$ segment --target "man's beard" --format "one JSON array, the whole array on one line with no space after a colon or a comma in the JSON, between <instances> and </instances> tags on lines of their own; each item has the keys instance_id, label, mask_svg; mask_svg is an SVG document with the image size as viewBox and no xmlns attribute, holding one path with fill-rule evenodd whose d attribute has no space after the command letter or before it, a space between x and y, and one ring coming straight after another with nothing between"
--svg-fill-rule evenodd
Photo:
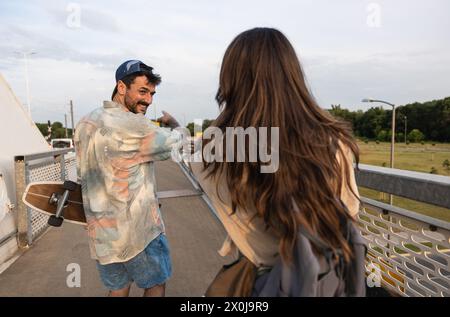
<instances>
[{"instance_id":1,"label":"man's beard","mask_svg":"<svg viewBox=\"0 0 450 317\"><path fill-rule=\"evenodd\" d=\"M125 106L133 113L137 114L141 114L145 115L147 109L150 104L142 100L139 101L135 103L130 101L126 95L125 98ZM145 106L145 110L144 108L143 106Z\"/></svg>"}]
</instances>

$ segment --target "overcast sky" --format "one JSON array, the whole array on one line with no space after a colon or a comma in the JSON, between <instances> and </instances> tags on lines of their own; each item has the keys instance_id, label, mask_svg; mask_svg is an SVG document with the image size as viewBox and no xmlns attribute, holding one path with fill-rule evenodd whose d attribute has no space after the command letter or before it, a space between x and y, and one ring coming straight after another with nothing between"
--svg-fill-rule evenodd
<instances>
[{"instance_id":1,"label":"overcast sky","mask_svg":"<svg viewBox=\"0 0 450 317\"><path fill-rule=\"evenodd\" d=\"M37 52L28 58L32 118L39 123L48 120L64 122L64 113L68 112L69 99L74 101L75 121L110 98L114 84L114 74L118 65L127 59L140 59L155 68L163 80L147 115L153 118L155 106L158 115L163 109L171 113L183 124L197 118L215 118L219 112L214 99L217 88L220 65L225 49L237 34L252 27L261 26L276 27L292 41L303 67L311 90L322 107L329 108L331 104L338 104L351 109L366 109L370 106L359 101L365 97L383 99L400 105L417 101L426 101L450 96L450 0L387 0L383 1L347 0L280 0L276 1L248 0L216 1L212 0L120 1L16 1L0 1L0 71L26 108L25 60L18 52Z\"/></svg>"}]
</instances>

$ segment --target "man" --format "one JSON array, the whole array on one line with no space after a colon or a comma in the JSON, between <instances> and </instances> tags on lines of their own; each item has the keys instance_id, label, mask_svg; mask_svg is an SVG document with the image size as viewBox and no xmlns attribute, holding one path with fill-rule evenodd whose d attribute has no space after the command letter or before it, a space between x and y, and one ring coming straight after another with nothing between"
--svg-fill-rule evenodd
<instances>
[{"instance_id":1,"label":"man","mask_svg":"<svg viewBox=\"0 0 450 317\"><path fill-rule=\"evenodd\" d=\"M161 81L161 77L153 72L153 68L137 60L131 60L120 65L116 72L116 86L112 95L112 101L104 101L103 107L95 110L83 118L76 127L75 142L77 157L77 172L81 182L84 208L88 224L87 228L92 259L96 260L101 280L110 291L109 296L128 296L131 284L134 280L138 287L145 289L144 296L165 296L165 282L171 275L171 262L168 245L156 195L153 161L169 159L172 147L178 146L181 137L178 132L157 126L144 116L153 99L156 87ZM164 111L164 116L157 120L173 129L178 126L176 120Z\"/></svg>"}]
</instances>

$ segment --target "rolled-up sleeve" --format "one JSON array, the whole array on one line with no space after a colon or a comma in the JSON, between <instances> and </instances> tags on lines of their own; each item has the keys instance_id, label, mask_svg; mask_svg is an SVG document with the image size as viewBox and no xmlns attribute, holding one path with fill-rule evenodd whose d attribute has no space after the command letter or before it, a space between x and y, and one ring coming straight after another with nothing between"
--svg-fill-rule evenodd
<instances>
[{"instance_id":1,"label":"rolled-up sleeve","mask_svg":"<svg viewBox=\"0 0 450 317\"><path fill-rule=\"evenodd\" d=\"M181 147L181 134L175 130L171 131L170 129L157 127L149 124L145 127L141 127L138 129L116 129L108 133L103 134L101 130L97 133L97 138L104 138L95 144L105 144L104 149L105 155L113 166L117 168L127 169L142 163L153 161L165 160L170 158L172 149Z\"/></svg>"}]
</instances>

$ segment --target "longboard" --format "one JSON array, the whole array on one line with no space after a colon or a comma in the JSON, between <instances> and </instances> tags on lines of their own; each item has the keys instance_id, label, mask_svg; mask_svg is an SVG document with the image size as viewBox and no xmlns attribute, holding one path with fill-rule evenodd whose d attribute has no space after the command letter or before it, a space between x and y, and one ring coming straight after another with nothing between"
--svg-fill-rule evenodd
<instances>
[{"instance_id":1,"label":"longboard","mask_svg":"<svg viewBox=\"0 0 450 317\"><path fill-rule=\"evenodd\" d=\"M86 225L86 219L83 206L81 191L81 185L77 183L69 181L45 181L43 182L38 182L30 183L25 190L22 199L25 205L39 212L50 216L49 220L49 224L53 226L60 226L64 220L75 224Z\"/></svg>"},{"instance_id":2,"label":"longboard","mask_svg":"<svg viewBox=\"0 0 450 317\"><path fill-rule=\"evenodd\" d=\"M49 216L48 225L59 227L65 221L86 226L87 224L83 206L81 190L81 185L71 181L43 181L30 183L25 190L22 199L25 205L39 212ZM196 190L184 189L186 190L170 190L157 193L157 198L162 199L179 197L198 196L203 194Z\"/></svg>"}]
</instances>

